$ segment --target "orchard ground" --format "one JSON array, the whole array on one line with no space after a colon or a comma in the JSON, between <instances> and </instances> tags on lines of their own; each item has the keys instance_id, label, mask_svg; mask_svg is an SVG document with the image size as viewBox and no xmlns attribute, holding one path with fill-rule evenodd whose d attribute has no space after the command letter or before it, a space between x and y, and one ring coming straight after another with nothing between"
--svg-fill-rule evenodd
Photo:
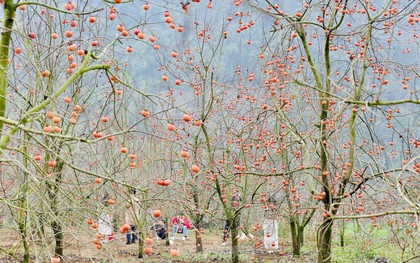
<instances>
[{"instance_id":1,"label":"orchard ground","mask_svg":"<svg viewBox=\"0 0 420 263\"><path fill-rule=\"evenodd\" d=\"M152 247L153 253L142 259L137 259L137 252L138 244L125 245L125 235L116 233L114 241L103 244L103 248L99 251L94 244L95 232L82 230L76 228L66 234L65 253L64 262L72 263L81 262L162 262L230 262L230 243L222 247L222 229L207 230L203 238L204 253L195 253L195 238L192 230L187 240L182 242L180 233L172 245L166 246L166 240L154 240ZM360 262L417 262L418 258L407 261L412 256L416 249L410 240L400 240L392 242L390 234L386 227L376 230L370 226L359 227L355 224L349 224L345 236L345 246L341 248L339 236L335 234L333 244L333 262L347 263ZM255 241L248 239L240 242L240 262L315 262L317 257L315 231L307 231L301 257L293 257L289 233L287 225L282 224L279 230L279 250L268 251L263 248L255 249ZM16 244L17 234L0 227L1 245L8 248ZM0 263L18 262L0 251ZM401 259L402 252L399 246L402 242L408 244L403 259ZM169 252L174 248L179 249L179 257L172 257ZM38 260L31 258L31 262L49 262L44 259ZM262 238L262 233L254 233L256 238ZM53 238L49 237L49 242L53 243Z\"/></svg>"}]
</instances>

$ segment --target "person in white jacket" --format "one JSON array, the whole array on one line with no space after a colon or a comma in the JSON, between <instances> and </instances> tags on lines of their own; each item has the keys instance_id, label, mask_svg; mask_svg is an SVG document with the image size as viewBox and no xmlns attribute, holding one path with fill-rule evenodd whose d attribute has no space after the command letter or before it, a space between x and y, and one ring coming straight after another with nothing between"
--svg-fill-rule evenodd
<instances>
[{"instance_id":1,"label":"person in white jacket","mask_svg":"<svg viewBox=\"0 0 420 263\"><path fill-rule=\"evenodd\" d=\"M101 242L103 243L107 243L107 237L109 241L113 241L112 220L113 219L112 214L113 214L112 209L109 205L108 203L109 197L108 193L104 193L100 202L100 209L99 213L100 215L98 221L99 226L98 227L98 232L101 236Z\"/></svg>"},{"instance_id":2,"label":"person in white jacket","mask_svg":"<svg viewBox=\"0 0 420 263\"><path fill-rule=\"evenodd\" d=\"M278 239L278 223L276 219L277 215L277 203L274 197L275 196L273 196L268 199L269 206L266 210L265 208L264 215L265 218L263 223L264 237L264 248L268 250L278 249L279 248Z\"/></svg>"}]
</instances>

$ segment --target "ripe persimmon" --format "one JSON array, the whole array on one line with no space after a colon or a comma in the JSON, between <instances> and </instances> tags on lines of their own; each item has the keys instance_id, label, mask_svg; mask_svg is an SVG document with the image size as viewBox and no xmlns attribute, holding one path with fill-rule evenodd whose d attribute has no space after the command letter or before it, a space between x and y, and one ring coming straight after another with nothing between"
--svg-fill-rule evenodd
<instances>
[{"instance_id":1,"label":"ripe persimmon","mask_svg":"<svg viewBox=\"0 0 420 263\"><path fill-rule=\"evenodd\" d=\"M198 166L194 164L194 165L191 166L191 171L195 173L198 173L200 170L199 166Z\"/></svg>"},{"instance_id":2,"label":"ripe persimmon","mask_svg":"<svg viewBox=\"0 0 420 263\"><path fill-rule=\"evenodd\" d=\"M179 250L177 249L171 249L171 252L170 253L172 257L177 257L179 254Z\"/></svg>"},{"instance_id":3,"label":"ripe persimmon","mask_svg":"<svg viewBox=\"0 0 420 263\"><path fill-rule=\"evenodd\" d=\"M161 217L162 213L161 214L161 210L157 209L153 211L153 215L156 219L157 218Z\"/></svg>"},{"instance_id":4,"label":"ripe persimmon","mask_svg":"<svg viewBox=\"0 0 420 263\"><path fill-rule=\"evenodd\" d=\"M167 179L165 180L163 180L163 184L161 185L165 186L169 186L171 184L171 180Z\"/></svg>"},{"instance_id":5,"label":"ripe persimmon","mask_svg":"<svg viewBox=\"0 0 420 263\"><path fill-rule=\"evenodd\" d=\"M35 162L36 161L40 161L42 158L42 156L38 154L37 153L34 157Z\"/></svg>"},{"instance_id":6,"label":"ripe persimmon","mask_svg":"<svg viewBox=\"0 0 420 263\"><path fill-rule=\"evenodd\" d=\"M52 132L52 128L53 129L51 125L46 125L43 129L44 132L48 133Z\"/></svg>"},{"instance_id":7,"label":"ripe persimmon","mask_svg":"<svg viewBox=\"0 0 420 263\"><path fill-rule=\"evenodd\" d=\"M145 118L150 116L150 112L147 110L143 110L141 113L144 118L145 116Z\"/></svg>"},{"instance_id":8,"label":"ripe persimmon","mask_svg":"<svg viewBox=\"0 0 420 263\"><path fill-rule=\"evenodd\" d=\"M148 247L146 247L144 248L144 252L147 256L148 255L152 254L152 248Z\"/></svg>"},{"instance_id":9,"label":"ripe persimmon","mask_svg":"<svg viewBox=\"0 0 420 263\"><path fill-rule=\"evenodd\" d=\"M52 117L53 122L56 124L60 122L61 120L61 118L57 116L53 116L55 117Z\"/></svg>"},{"instance_id":10,"label":"ripe persimmon","mask_svg":"<svg viewBox=\"0 0 420 263\"><path fill-rule=\"evenodd\" d=\"M83 108L79 105L75 105L73 110L76 112L80 112L82 109Z\"/></svg>"},{"instance_id":11,"label":"ripe persimmon","mask_svg":"<svg viewBox=\"0 0 420 263\"><path fill-rule=\"evenodd\" d=\"M169 131L173 131L176 130L176 126L173 124L168 124L167 128L168 128Z\"/></svg>"},{"instance_id":12,"label":"ripe persimmon","mask_svg":"<svg viewBox=\"0 0 420 263\"><path fill-rule=\"evenodd\" d=\"M56 161L54 160L50 160L48 163L49 166L51 167L55 167L56 165Z\"/></svg>"},{"instance_id":13,"label":"ripe persimmon","mask_svg":"<svg viewBox=\"0 0 420 263\"><path fill-rule=\"evenodd\" d=\"M185 122L189 122L193 119L192 118L190 115L186 114L183 115L183 119Z\"/></svg>"},{"instance_id":14,"label":"ripe persimmon","mask_svg":"<svg viewBox=\"0 0 420 263\"><path fill-rule=\"evenodd\" d=\"M153 239L149 237L147 238L145 238L145 244L150 245L154 244L153 243Z\"/></svg>"},{"instance_id":15,"label":"ripe persimmon","mask_svg":"<svg viewBox=\"0 0 420 263\"><path fill-rule=\"evenodd\" d=\"M187 158L189 157L189 152L185 150L182 150L180 154L182 156L180 157Z\"/></svg>"},{"instance_id":16,"label":"ripe persimmon","mask_svg":"<svg viewBox=\"0 0 420 263\"><path fill-rule=\"evenodd\" d=\"M46 77L48 77L50 75L50 71L46 70L45 70L41 72L41 76L45 78Z\"/></svg>"}]
</instances>

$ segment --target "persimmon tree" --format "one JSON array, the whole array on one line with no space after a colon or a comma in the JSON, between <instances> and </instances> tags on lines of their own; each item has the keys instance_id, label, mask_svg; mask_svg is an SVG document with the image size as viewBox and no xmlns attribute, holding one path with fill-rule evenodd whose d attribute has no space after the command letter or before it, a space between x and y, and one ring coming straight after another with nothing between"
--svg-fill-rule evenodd
<instances>
[{"instance_id":1,"label":"persimmon tree","mask_svg":"<svg viewBox=\"0 0 420 263\"><path fill-rule=\"evenodd\" d=\"M236 67L231 67L224 55L224 50L229 44L238 40L235 36L229 37L229 30L233 31L237 22L233 23L229 13L221 12L222 20L212 14L216 11L208 8L199 12L209 14L208 18L197 21L192 25L186 26L184 30L191 33L179 42L175 41L167 48L162 48L161 60L162 82L168 82L168 91L164 93L173 108L167 112L166 119L162 119L162 126L167 123L168 130L174 134L172 140L182 145L174 145L173 159L180 159L175 167L182 165L182 177L175 182L186 186L186 198L193 203L184 205L196 228L196 243L197 251L202 251L202 246L200 226L210 205L214 206L214 202L218 202L224 213L223 218L230 223L232 254L232 261L237 263L239 250L238 239L238 220L247 201L255 190L252 186L256 186L247 179L241 180L240 175L234 174L234 165L241 154L234 143L243 128L242 124L235 128L235 132L229 131L229 125L236 125L246 110L245 106L238 108L238 116L235 116L235 110L229 107L234 103L234 98L239 95L237 91L231 92L230 89L235 89L241 85ZM241 192L244 200L240 203L233 205L231 201L235 191ZM172 18L171 12L167 11L165 15ZM250 17L246 17L249 21L251 27L253 23ZM237 13L238 18L246 15ZM245 49L249 44L243 43Z\"/></svg>"},{"instance_id":2,"label":"persimmon tree","mask_svg":"<svg viewBox=\"0 0 420 263\"><path fill-rule=\"evenodd\" d=\"M63 258L64 235L71 235L71 225L94 232L98 226L99 201L106 190L111 196L108 204L115 206L115 214L122 214L121 205L136 212L136 203L141 204L136 222L141 232L138 253L139 257L152 253L146 235L152 209L160 209L166 218L179 207L187 211L196 228L196 252L203 249L201 227L205 218L222 218L230 224L233 263L239 261L238 225L246 229L251 218L256 220L254 230L261 228L262 211L279 207L278 216L290 224L293 253L299 255L305 227L314 222L317 228L318 262L331 262L331 244L334 222L356 220L376 225L392 214L389 228L402 251L402 259L406 256L419 211L418 197L419 149L417 118L419 70L414 48L418 41L419 1L386 0L374 3L368 0L302 1L195 1L180 4L169 1L57 1L29 2L1 0L3 25L0 46L0 131L2 203L15 224L19 238L14 247L0 249L18 260L28 263L32 252L44 257L51 257L46 228L53 230L55 256ZM397 229L402 218L407 236ZM99 249L105 248L95 236L94 245ZM238 191L241 195L241 201L231 199ZM129 193L132 188L138 190L135 198ZM257 239L256 248L263 243ZM124 220L116 220L116 227Z\"/></svg>"},{"instance_id":3,"label":"persimmon tree","mask_svg":"<svg viewBox=\"0 0 420 263\"><path fill-rule=\"evenodd\" d=\"M312 194L322 202L323 219L318 229L318 262L331 262L331 239L333 223L346 199L356 193L361 195L370 180L389 186L389 181L381 177L387 174L392 178L398 170L405 175L409 170L405 163L412 161L416 157L409 154L408 159L404 156L405 150L399 155L395 149L397 144L404 149L412 149L418 146L414 144L413 129L394 124L398 119L400 123L409 121L408 117L398 115L404 108L410 116L410 108L419 103L415 81L417 77L417 67L408 59L394 59L393 52L398 52L398 57L410 51L411 38L403 37L403 31L408 32L416 39L418 35L413 31L417 23L418 1L384 1L380 3L373 3L369 1L310 1L302 3L287 3L280 1L257 1L251 3L255 8L273 19L273 39L278 38L282 41L273 41L267 48L267 65L274 65L278 70L267 70L266 74L272 77L266 85L282 92L294 92L298 106L303 104L305 100L310 108L305 114L307 128L298 132L307 136L304 140L309 149L308 154L315 152L317 157L304 162L302 168L312 167L317 171L314 175L315 190ZM413 214L418 213L418 207L412 206L407 211L397 206L390 208L382 214L402 213ZM389 165L380 161L387 148L393 155L400 156ZM387 125L380 131L372 127L384 114ZM383 140L390 141L387 147L374 151ZM396 142L390 138L398 134L407 139ZM398 97L390 92L398 89ZM376 160L375 152L382 155Z\"/></svg>"},{"instance_id":4,"label":"persimmon tree","mask_svg":"<svg viewBox=\"0 0 420 263\"><path fill-rule=\"evenodd\" d=\"M55 242L55 256L63 257L64 233L72 233L68 230L71 220L86 222L80 213L78 218L68 217L69 211L77 211L80 206L86 202L85 197L93 194L81 186L87 181L78 177L79 173L86 175L93 184L94 180L100 185L103 179L128 187L127 183L118 181L111 169L106 169L100 165L104 160L96 157L87 162L83 155L95 153L97 145L107 144L134 129L132 125L127 124L122 113L130 105L122 95L124 89L140 93L126 82L124 76L117 76L124 64L113 59L114 42L118 39L124 37L125 33L106 40L107 27L96 27L99 19L108 20L109 13L116 14L115 9L105 10L70 2L62 3L21 2L5 1L2 6L4 13L4 23L1 41L1 99L0 124L2 131L0 140L5 180L10 179L9 191L5 193L5 203L18 227L20 242L16 244L17 249L23 244L24 255L21 261L28 262L35 244L40 240L44 257L50 253L43 228L49 225L53 230ZM15 248L5 251L10 255L20 260ZM89 166L94 165L101 167L93 172ZM145 117L140 115L137 119L141 122ZM11 196L13 190L18 199ZM96 187L93 192L98 191L100 187ZM128 165L122 169L130 169ZM120 143L124 141L122 136Z\"/></svg>"}]
</instances>

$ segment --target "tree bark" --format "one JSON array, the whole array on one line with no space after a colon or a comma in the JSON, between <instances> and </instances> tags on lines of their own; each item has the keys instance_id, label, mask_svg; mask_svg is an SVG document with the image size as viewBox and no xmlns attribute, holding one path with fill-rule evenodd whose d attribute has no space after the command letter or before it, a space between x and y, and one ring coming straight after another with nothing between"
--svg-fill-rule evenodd
<instances>
[{"instance_id":1,"label":"tree bark","mask_svg":"<svg viewBox=\"0 0 420 263\"><path fill-rule=\"evenodd\" d=\"M143 258L144 256L144 244L145 234L143 231L138 233L138 258Z\"/></svg>"},{"instance_id":2,"label":"tree bark","mask_svg":"<svg viewBox=\"0 0 420 263\"><path fill-rule=\"evenodd\" d=\"M64 236L62 230L62 226L60 222L60 218L59 201L58 196L59 190L62 180L62 172L64 164L62 161L58 161L54 171L57 173L55 178L54 183L47 183L48 194L50 199L51 209L53 213L54 218L51 223L51 226L54 234L55 242L55 255L63 259L64 254L63 250L64 242Z\"/></svg>"},{"instance_id":3,"label":"tree bark","mask_svg":"<svg viewBox=\"0 0 420 263\"><path fill-rule=\"evenodd\" d=\"M304 227L298 227L298 241L301 247L302 246L304 245Z\"/></svg>"},{"instance_id":4,"label":"tree bark","mask_svg":"<svg viewBox=\"0 0 420 263\"><path fill-rule=\"evenodd\" d=\"M231 220L230 228L231 236L231 240L232 244L231 246L232 250L231 255L232 263L239 263L239 252L238 241L237 237L238 231L237 226L238 228L237 222L237 218L235 218Z\"/></svg>"},{"instance_id":5,"label":"tree bark","mask_svg":"<svg viewBox=\"0 0 420 263\"><path fill-rule=\"evenodd\" d=\"M6 117L7 97L8 72L9 62L9 54L10 44L12 37L12 31L14 23L15 11L16 8L12 0L5 0L3 6L3 27L1 35L0 46L0 117ZM3 132L3 121L0 121L0 138L2 138ZM5 144L2 148L6 148Z\"/></svg>"},{"instance_id":6,"label":"tree bark","mask_svg":"<svg viewBox=\"0 0 420 263\"><path fill-rule=\"evenodd\" d=\"M202 240L200 231L200 227L198 223L196 226L197 231L196 232L196 253L202 253L203 251Z\"/></svg>"},{"instance_id":7,"label":"tree bark","mask_svg":"<svg viewBox=\"0 0 420 263\"><path fill-rule=\"evenodd\" d=\"M61 258L63 258L64 253L63 252L63 238L64 238L61 224L57 221L55 221L51 223L51 226L54 234L55 242L55 255Z\"/></svg>"},{"instance_id":8,"label":"tree bark","mask_svg":"<svg viewBox=\"0 0 420 263\"><path fill-rule=\"evenodd\" d=\"M292 220L291 218L290 224L292 239L293 256L294 255L299 256L300 254L300 244L298 236L298 227L296 223L294 217Z\"/></svg>"},{"instance_id":9,"label":"tree bark","mask_svg":"<svg viewBox=\"0 0 420 263\"><path fill-rule=\"evenodd\" d=\"M290 223L292 237L292 241L293 255L298 256L301 254L301 248L303 244L304 240L304 227L303 227L296 222L294 218L293 218Z\"/></svg>"},{"instance_id":10,"label":"tree bark","mask_svg":"<svg viewBox=\"0 0 420 263\"><path fill-rule=\"evenodd\" d=\"M27 241L26 228L26 222L21 221L24 220L26 220L26 218L20 218L19 225L19 229L22 240L23 245L24 249L23 253L23 258L22 262L27 263L31 262L30 261L30 253L29 245Z\"/></svg>"},{"instance_id":11,"label":"tree bark","mask_svg":"<svg viewBox=\"0 0 420 263\"><path fill-rule=\"evenodd\" d=\"M318 250L318 263L331 263L331 241L333 221L331 219L327 218L326 217L318 230L317 242Z\"/></svg>"}]
</instances>

